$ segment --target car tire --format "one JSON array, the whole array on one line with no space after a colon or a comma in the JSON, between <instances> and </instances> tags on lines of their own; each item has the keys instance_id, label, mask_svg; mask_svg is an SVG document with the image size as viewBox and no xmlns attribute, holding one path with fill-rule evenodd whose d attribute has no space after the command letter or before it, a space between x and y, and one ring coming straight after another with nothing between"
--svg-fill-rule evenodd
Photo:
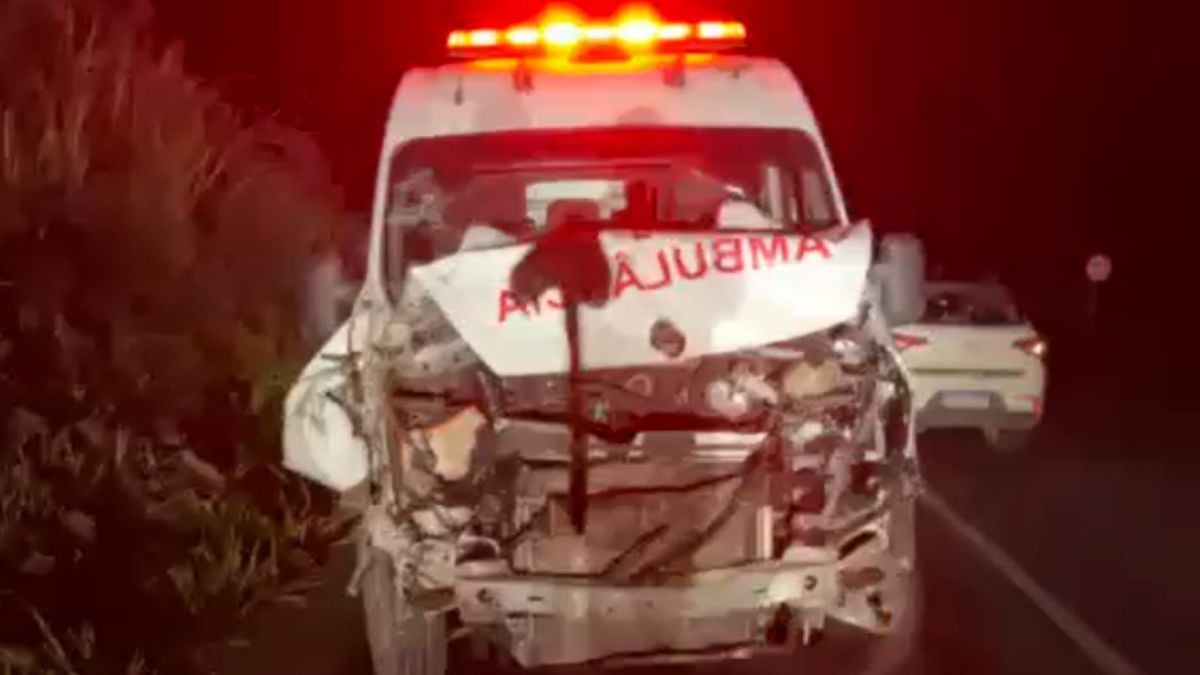
<instances>
[{"instance_id":1,"label":"car tire","mask_svg":"<svg viewBox=\"0 0 1200 675\"><path fill-rule=\"evenodd\" d=\"M984 435L989 445L996 450L1008 454L1014 454L1023 451L1029 444L1031 432L1022 430L985 430Z\"/></svg>"},{"instance_id":2,"label":"car tire","mask_svg":"<svg viewBox=\"0 0 1200 675\"><path fill-rule=\"evenodd\" d=\"M447 641L445 613L407 607L395 584L393 561L385 551L372 547L369 551L370 560L362 578L361 594L363 599L365 624L372 659L374 675L444 675L447 671Z\"/></svg>"}]
</instances>

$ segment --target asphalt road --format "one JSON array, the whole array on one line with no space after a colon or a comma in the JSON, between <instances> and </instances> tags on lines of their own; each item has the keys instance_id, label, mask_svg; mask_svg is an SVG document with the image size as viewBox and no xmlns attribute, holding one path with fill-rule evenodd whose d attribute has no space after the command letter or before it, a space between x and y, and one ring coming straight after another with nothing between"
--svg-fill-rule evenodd
<instances>
[{"instance_id":1,"label":"asphalt road","mask_svg":"<svg viewBox=\"0 0 1200 675\"><path fill-rule=\"evenodd\" d=\"M1024 454L999 456L969 432L940 434L921 439L921 456L934 501L924 503L918 517L919 563L924 583L924 615L910 655L897 672L998 675L1152 672L1188 672L1191 621L1187 618L1198 594L1190 589L1191 555L1177 556L1192 545L1186 506L1196 491L1179 489L1189 474L1154 454L1093 450L1089 442L1046 428ZM367 675L370 669L357 604L340 593L351 562L342 554L330 568L326 586L315 593L306 610L276 610L258 617L247 633L248 646L221 650L209 656L211 672L306 675ZM759 675L862 672L826 639L819 652L699 665L628 669L621 675L648 673L740 673ZM567 672L579 675L593 670L576 668Z\"/></svg>"}]
</instances>

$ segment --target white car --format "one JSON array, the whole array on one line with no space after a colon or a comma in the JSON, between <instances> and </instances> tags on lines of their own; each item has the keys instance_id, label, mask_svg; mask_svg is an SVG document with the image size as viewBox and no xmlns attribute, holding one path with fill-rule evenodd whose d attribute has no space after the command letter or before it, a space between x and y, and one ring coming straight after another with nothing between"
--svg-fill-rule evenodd
<instances>
[{"instance_id":1,"label":"white car","mask_svg":"<svg viewBox=\"0 0 1200 675\"><path fill-rule=\"evenodd\" d=\"M1022 449L1044 413L1046 341L1018 309L1008 291L996 283L932 282L926 284L926 312L920 321L893 329L893 341L911 375L919 430L954 427L978 428L995 448L1010 450Z\"/></svg>"},{"instance_id":2,"label":"white car","mask_svg":"<svg viewBox=\"0 0 1200 675\"><path fill-rule=\"evenodd\" d=\"M287 467L364 501L360 581L376 675L441 675L449 640L468 635L524 667L702 658L811 643L828 619L853 628L873 660L889 660L911 644L919 603L913 515L917 478L911 396L886 327L905 320L883 289L921 290L877 249L869 223L850 221L812 109L791 72L776 60L730 53L746 32L734 22L670 23L636 17L594 24L557 19L508 29L455 31L448 44L462 61L408 72L399 85L383 140L366 281L350 318L305 369L286 400L284 448Z\"/></svg>"}]
</instances>

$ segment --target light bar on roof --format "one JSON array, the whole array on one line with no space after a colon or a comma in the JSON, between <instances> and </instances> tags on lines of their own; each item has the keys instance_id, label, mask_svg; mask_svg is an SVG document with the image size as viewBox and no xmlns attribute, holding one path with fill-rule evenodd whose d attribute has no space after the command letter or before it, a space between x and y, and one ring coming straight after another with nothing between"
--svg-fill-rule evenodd
<instances>
[{"instance_id":1,"label":"light bar on roof","mask_svg":"<svg viewBox=\"0 0 1200 675\"><path fill-rule=\"evenodd\" d=\"M571 20L556 20L536 26L521 25L502 30L494 29L455 30L448 36L447 45L452 56L466 58L535 56L551 54L571 54L598 48L616 49L626 53L670 53L723 50L743 46L747 31L742 23L727 21L707 21L695 23L663 22L649 18L633 18L611 23L580 22Z\"/></svg>"}]
</instances>

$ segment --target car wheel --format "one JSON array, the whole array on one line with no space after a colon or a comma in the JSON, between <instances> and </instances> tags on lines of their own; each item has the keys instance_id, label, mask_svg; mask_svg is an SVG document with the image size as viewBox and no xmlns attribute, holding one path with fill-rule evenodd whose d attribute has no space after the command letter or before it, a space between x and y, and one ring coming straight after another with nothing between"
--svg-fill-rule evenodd
<instances>
[{"instance_id":1,"label":"car wheel","mask_svg":"<svg viewBox=\"0 0 1200 675\"><path fill-rule=\"evenodd\" d=\"M407 606L394 582L394 566L390 556L379 548L371 548L368 554L371 558L363 576L361 586L367 635L372 658L374 675L442 675L446 673L447 640L445 615L441 612L433 612Z\"/></svg>"},{"instance_id":2,"label":"car wheel","mask_svg":"<svg viewBox=\"0 0 1200 675\"><path fill-rule=\"evenodd\" d=\"M1031 434L1029 431L1017 430L985 430L985 437L990 446L996 450L1006 453L1017 453L1025 449L1028 445Z\"/></svg>"}]
</instances>

